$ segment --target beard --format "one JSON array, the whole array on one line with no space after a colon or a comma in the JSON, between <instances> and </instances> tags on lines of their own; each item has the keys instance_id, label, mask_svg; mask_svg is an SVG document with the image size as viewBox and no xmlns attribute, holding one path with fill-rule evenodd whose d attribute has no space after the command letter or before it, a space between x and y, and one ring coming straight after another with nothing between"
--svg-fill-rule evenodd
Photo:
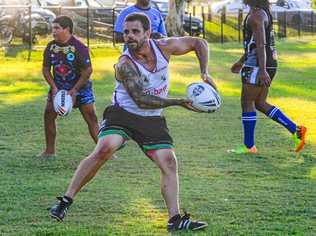
<instances>
[{"instance_id":1,"label":"beard","mask_svg":"<svg viewBox=\"0 0 316 236\"><path fill-rule=\"evenodd\" d=\"M127 46L130 51L136 52L140 51L145 43L146 40L145 39L138 42L136 41L127 42Z\"/></svg>"}]
</instances>

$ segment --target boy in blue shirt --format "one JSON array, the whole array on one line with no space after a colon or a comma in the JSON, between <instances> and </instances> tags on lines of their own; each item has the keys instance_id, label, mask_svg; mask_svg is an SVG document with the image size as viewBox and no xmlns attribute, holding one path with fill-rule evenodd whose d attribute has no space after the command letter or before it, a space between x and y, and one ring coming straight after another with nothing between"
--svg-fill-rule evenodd
<instances>
[{"instance_id":1,"label":"boy in blue shirt","mask_svg":"<svg viewBox=\"0 0 316 236\"><path fill-rule=\"evenodd\" d=\"M114 28L115 36L115 42L118 43L122 43L124 42L123 37L123 24L126 17L128 15L132 13L136 13L139 12L143 13L148 16L151 22L151 38L158 39L167 36L167 33L165 27L164 21L162 15L159 10L156 9L150 6L150 1L152 0L137 0L135 5L123 9L116 20Z\"/></svg>"}]
</instances>

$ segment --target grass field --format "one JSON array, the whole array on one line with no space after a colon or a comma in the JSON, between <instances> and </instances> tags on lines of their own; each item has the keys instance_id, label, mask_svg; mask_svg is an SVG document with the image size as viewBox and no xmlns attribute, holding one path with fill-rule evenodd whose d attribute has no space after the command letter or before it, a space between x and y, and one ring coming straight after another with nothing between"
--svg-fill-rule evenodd
<instances>
[{"instance_id":1,"label":"grass field","mask_svg":"<svg viewBox=\"0 0 316 236\"><path fill-rule=\"evenodd\" d=\"M259 153L252 156L236 156L227 154L226 149L237 146L242 142L239 99L240 93L240 80L237 75L230 74L229 67L241 55L240 44L211 45L210 69L217 83L223 99L223 105L219 112L212 114L195 114L180 108L168 108L165 112L171 133L174 139L179 166L181 207L192 213L194 218L207 221L210 225L206 230L196 235L316 235L316 42L286 41L278 42L280 65L279 73L272 86L269 101L279 107L300 124L305 124L308 128L307 147L300 156L294 154L290 134L281 126L259 114L256 137ZM109 161L102 169L97 176L77 197L64 223L57 223L49 218L47 209L55 202L54 198L64 192L80 160L90 153L94 146L80 113L76 110L68 117L58 120L58 157L54 160L43 160L36 158L36 154L40 153L44 143L42 115L47 91L47 87L41 76L41 51L32 52L31 62L26 62L27 52L15 53L13 57L4 57L0 51L1 65L0 72L0 235L166 235L165 227L167 219L167 214L159 189L159 171L142 153L133 142L118 153L119 158ZM110 48L92 50L94 70L93 79L96 96L98 117L101 118L104 107L109 104L114 83L112 66L119 56L119 50ZM185 86L191 82L199 80L198 67L194 54L171 59L171 96L184 96Z\"/></svg>"}]
</instances>

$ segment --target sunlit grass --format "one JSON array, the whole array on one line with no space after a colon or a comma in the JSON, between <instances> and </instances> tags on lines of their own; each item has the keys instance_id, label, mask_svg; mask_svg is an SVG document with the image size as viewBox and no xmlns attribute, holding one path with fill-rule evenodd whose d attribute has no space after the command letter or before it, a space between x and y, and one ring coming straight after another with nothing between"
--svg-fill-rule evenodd
<instances>
[{"instance_id":1,"label":"sunlit grass","mask_svg":"<svg viewBox=\"0 0 316 236\"><path fill-rule=\"evenodd\" d=\"M308 99L304 99L295 97L291 98L284 97L280 97L276 98L274 97L269 99L269 102L275 104L279 107L286 112L286 114L299 124L303 124L308 128L307 143L311 144L312 145L316 145L316 118L315 114L316 108L316 101L309 101Z\"/></svg>"},{"instance_id":2,"label":"sunlit grass","mask_svg":"<svg viewBox=\"0 0 316 236\"><path fill-rule=\"evenodd\" d=\"M277 76L271 87L269 101L278 107L297 123L306 125L308 129L306 149L299 155L294 154L291 136L286 129L262 115L258 115L256 138L259 154L250 156L244 155L240 156L230 155L225 150L241 144L240 75L230 74L230 66L242 53L241 45L234 43L222 45L210 44L210 71L216 82L223 100L222 108L214 114L199 114L190 112L178 107L167 108L165 113L170 131L174 139L179 166L181 207L193 214L193 218L207 221L209 226L201 235L313 235L316 230L314 219L315 212L316 150L316 84L312 73L316 70L315 43L289 41L278 43L281 63ZM64 192L80 160L93 150L94 146L80 112L76 109L67 117L58 119L57 160L39 160L34 157L43 149L44 139L42 118L48 87L41 74L42 51L34 51L30 63L20 54L18 58L8 57L0 62L0 170L1 187L0 210L6 216L0 220L0 235L166 235L167 212L160 194L159 171L132 142L117 154L119 158L109 161L90 184L79 193L65 222L59 225L49 219L46 209L53 204L55 196ZM92 48L93 76L98 118L102 117L103 108L108 104L115 84L113 66L118 60L120 48ZM200 80L199 66L195 53L186 56L173 58L170 65L171 97L184 97L186 85Z\"/></svg>"},{"instance_id":3,"label":"sunlit grass","mask_svg":"<svg viewBox=\"0 0 316 236\"><path fill-rule=\"evenodd\" d=\"M0 103L2 103L5 105L15 105L27 103L33 101L40 96L43 96L44 92L45 89L40 85L36 83L28 82L17 81L17 82L9 84L11 85L4 84L6 85L0 85L0 93L4 94L0 97Z\"/></svg>"},{"instance_id":4,"label":"sunlit grass","mask_svg":"<svg viewBox=\"0 0 316 236\"><path fill-rule=\"evenodd\" d=\"M316 180L316 166L312 168L311 169L310 174L310 178Z\"/></svg>"}]
</instances>

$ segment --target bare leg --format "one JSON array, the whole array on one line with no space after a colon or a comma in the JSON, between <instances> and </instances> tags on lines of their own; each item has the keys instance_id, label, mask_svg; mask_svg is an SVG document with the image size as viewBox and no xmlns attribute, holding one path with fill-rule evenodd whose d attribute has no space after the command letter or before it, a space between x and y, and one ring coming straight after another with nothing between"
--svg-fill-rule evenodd
<instances>
[{"instance_id":1,"label":"bare leg","mask_svg":"<svg viewBox=\"0 0 316 236\"><path fill-rule=\"evenodd\" d=\"M261 87L249 84L243 84L242 87L241 99L241 103L242 111L245 112L251 112L255 111L255 101L259 95L263 87Z\"/></svg>"},{"instance_id":2,"label":"bare leg","mask_svg":"<svg viewBox=\"0 0 316 236\"><path fill-rule=\"evenodd\" d=\"M46 107L44 113L44 123L46 147L41 156L55 155L55 150L56 130L56 123L57 113L54 111L52 101L47 101Z\"/></svg>"},{"instance_id":3,"label":"bare leg","mask_svg":"<svg viewBox=\"0 0 316 236\"><path fill-rule=\"evenodd\" d=\"M81 161L73 177L65 195L73 199L83 186L87 184L95 175L100 168L113 154L122 144L124 140L120 135L112 134L114 135L109 135L104 138L99 140L93 152L87 157Z\"/></svg>"},{"instance_id":4,"label":"bare leg","mask_svg":"<svg viewBox=\"0 0 316 236\"><path fill-rule=\"evenodd\" d=\"M241 101L242 111L242 116L243 136L243 140L244 146L236 150L232 150L232 152L238 153L238 154L251 152L256 154L255 139L256 114L255 101L259 94L262 88L262 87L244 83L242 87Z\"/></svg>"},{"instance_id":5,"label":"bare leg","mask_svg":"<svg viewBox=\"0 0 316 236\"><path fill-rule=\"evenodd\" d=\"M177 162L175 154L173 150L169 149L161 149L156 151L152 157L152 159L157 165L161 171L161 192L166 204L168 209L169 217L170 218L180 213L179 208L179 191Z\"/></svg>"},{"instance_id":6,"label":"bare leg","mask_svg":"<svg viewBox=\"0 0 316 236\"><path fill-rule=\"evenodd\" d=\"M266 100L268 95L269 89L270 88L264 87L263 87L257 97L255 101L255 105L256 109L265 114L267 114L271 109L272 107L273 106L266 102Z\"/></svg>"},{"instance_id":7,"label":"bare leg","mask_svg":"<svg viewBox=\"0 0 316 236\"><path fill-rule=\"evenodd\" d=\"M96 114L95 104L93 103L91 104L81 105L80 108L81 113L88 126L89 131L90 135L94 141L96 144L98 140L97 136L99 128L99 127Z\"/></svg>"}]
</instances>

